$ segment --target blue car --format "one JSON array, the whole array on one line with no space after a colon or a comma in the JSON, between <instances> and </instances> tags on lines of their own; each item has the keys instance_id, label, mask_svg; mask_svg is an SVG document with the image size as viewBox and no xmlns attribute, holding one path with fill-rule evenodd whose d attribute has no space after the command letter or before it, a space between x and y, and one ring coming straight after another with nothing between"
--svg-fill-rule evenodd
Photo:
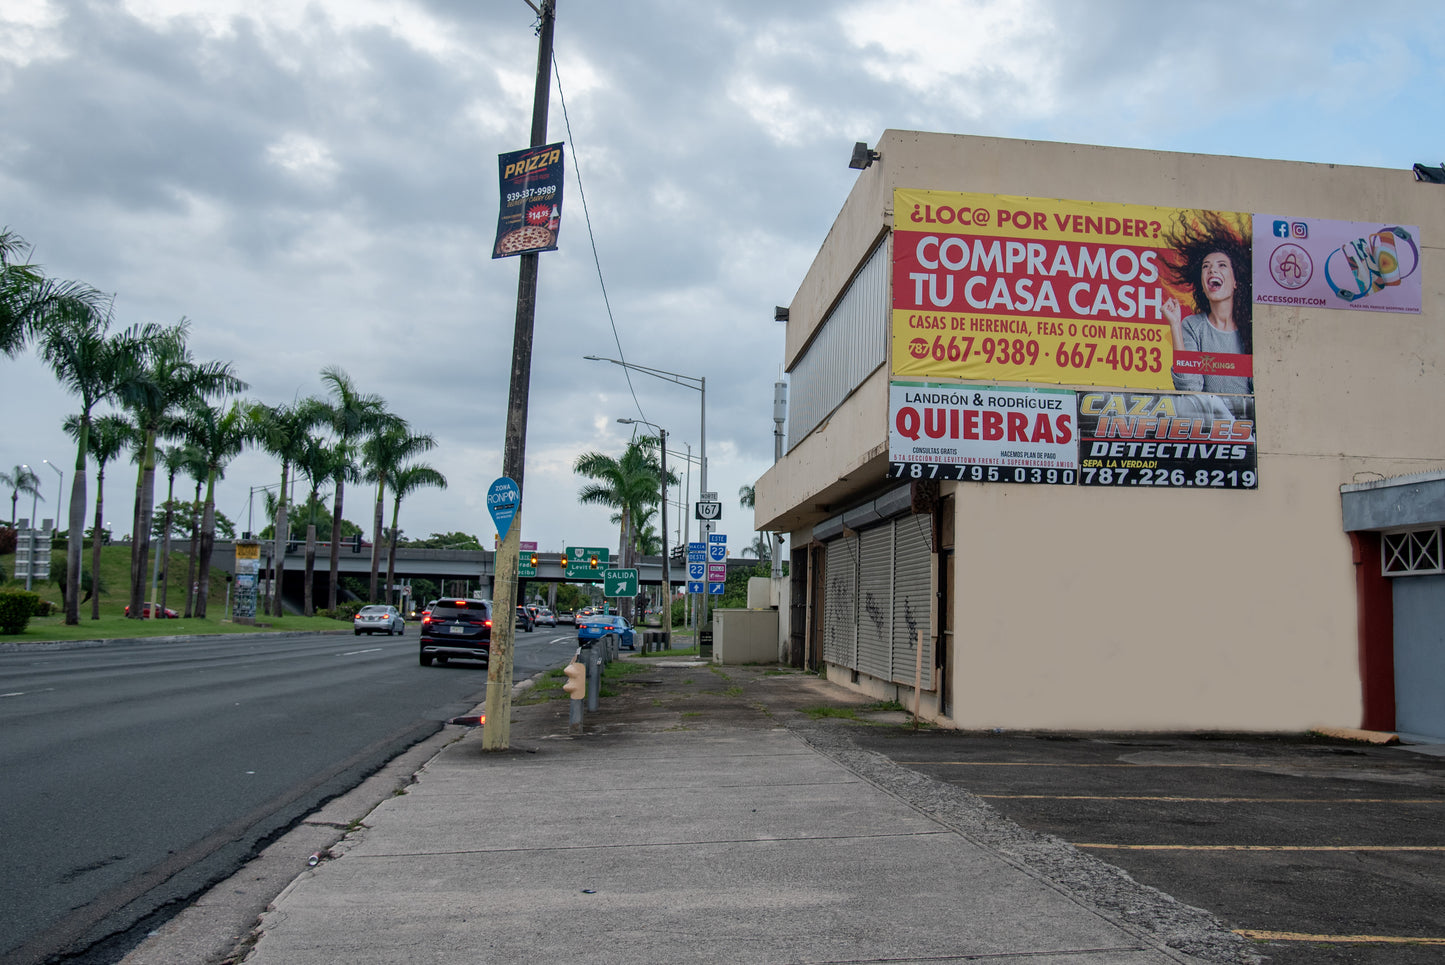
<instances>
[{"instance_id":1,"label":"blue car","mask_svg":"<svg viewBox=\"0 0 1445 965\"><path fill-rule=\"evenodd\" d=\"M619 648L635 649L635 640L633 627L621 616L616 614L595 614L576 617L578 643L584 644L599 640L610 635L617 636Z\"/></svg>"}]
</instances>

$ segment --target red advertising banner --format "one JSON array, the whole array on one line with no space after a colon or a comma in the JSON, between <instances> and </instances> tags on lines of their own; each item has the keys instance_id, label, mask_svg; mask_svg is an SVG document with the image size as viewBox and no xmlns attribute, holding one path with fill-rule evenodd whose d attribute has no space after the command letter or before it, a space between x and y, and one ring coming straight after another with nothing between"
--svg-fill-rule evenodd
<instances>
[{"instance_id":1,"label":"red advertising banner","mask_svg":"<svg viewBox=\"0 0 1445 965\"><path fill-rule=\"evenodd\" d=\"M1251 216L1238 213L907 189L898 189L894 199L892 338L892 374L899 376L1117 386L1150 390L1173 389L1233 394L1252 394L1251 279Z\"/></svg>"}]
</instances>

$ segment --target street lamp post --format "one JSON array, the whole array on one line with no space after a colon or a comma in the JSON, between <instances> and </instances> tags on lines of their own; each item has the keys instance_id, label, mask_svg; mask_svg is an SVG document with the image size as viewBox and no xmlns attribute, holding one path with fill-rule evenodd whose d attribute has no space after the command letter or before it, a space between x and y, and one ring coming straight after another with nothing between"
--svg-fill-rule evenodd
<instances>
[{"instance_id":1,"label":"street lamp post","mask_svg":"<svg viewBox=\"0 0 1445 965\"><path fill-rule=\"evenodd\" d=\"M53 531L58 533L59 525L59 515L63 500L63 484L64 472L46 459L42 459L42 462L58 473L57 500L55 522ZM79 586L71 587L67 578L66 589L69 593L76 593ZM70 538L76 538L76 534L70 534ZM97 578L93 574L93 579Z\"/></svg>"},{"instance_id":2,"label":"street lamp post","mask_svg":"<svg viewBox=\"0 0 1445 965\"><path fill-rule=\"evenodd\" d=\"M618 418L618 424L642 424L657 429L659 433L660 471L659 475L661 512L662 568L664 595L664 649L671 649L670 635L672 624L670 565L667 541L667 505L666 430L655 424L641 419Z\"/></svg>"},{"instance_id":3,"label":"street lamp post","mask_svg":"<svg viewBox=\"0 0 1445 965\"><path fill-rule=\"evenodd\" d=\"M614 359L589 355L583 357L588 360L604 361L700 391L700 439L699 456L700 492L707 492L707 465L705 443L706 377L695 377ZM696 625L700 633L706 617L707 597L705 593L701 595L700 612ZM700 522L700 534L706 543L706 534L711 532L712 521Z\"/></svg>"}]
</instances>

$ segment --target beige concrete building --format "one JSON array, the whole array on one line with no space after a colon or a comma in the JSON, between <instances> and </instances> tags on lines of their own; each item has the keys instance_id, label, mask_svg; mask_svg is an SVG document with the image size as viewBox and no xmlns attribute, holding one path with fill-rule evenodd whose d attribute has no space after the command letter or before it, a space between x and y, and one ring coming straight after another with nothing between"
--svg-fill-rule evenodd
<instances>
[{"instance_id":1,"label":"beige concrete building","mask_svg":"<svg viewBox=\"0 0 1445 965\"><path fill-rule=\"evenodd\" d=\"M963 728L1292 730L1365 726L1445 737L1445 583L1439 550L1445 514L1445 265L1445 188L1412 172L887 130L788 307L785 364L791 392L785 456L756 483L755 526L787 534L791 566L781 641L786 660L825 668L837 685L914 705L942 725ZM1162 238L1201 212L1235 212L1234 225L1254 225L1252 334L1239 348L1185 344L1171 326L1164 283ZM988 458L963 454L992 391L1005 406L1063 406L1074 422L1040 426L1028 412ZM1181 371L1224 354L1245 361L1234 387L1177 390ZM1215 300L1207 262L1179 285L1204 276L1196 318L1232 339L1226 303ZM1341 291L1360 276L1361 293L1286 296L1308 273ZM1017 481L1039 466L1059 466L1054 485ZM1185 419L1209 398L1233 411ZM953 443L898 453L898 427L911 442Z\"/></svg>"}]
</instances>

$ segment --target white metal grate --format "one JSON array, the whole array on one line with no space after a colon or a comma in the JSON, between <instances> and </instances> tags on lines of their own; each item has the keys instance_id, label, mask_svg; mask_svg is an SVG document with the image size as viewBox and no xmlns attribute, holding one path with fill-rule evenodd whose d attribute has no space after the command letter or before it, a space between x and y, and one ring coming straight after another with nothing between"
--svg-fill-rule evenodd
<instances>
[{"instance_id":1,"label":"white metal grate","mask_svg":"<svg viewBox=\"0 0 1445 965\"><path fill-rule=\"evenodd\" d=\"M1442 530L1438 528L1384 534L1382 542L1383 570L1385 576L1431 575L1445 572L1445 558L1442 554Z\"/></svg>"}]
</instances>

